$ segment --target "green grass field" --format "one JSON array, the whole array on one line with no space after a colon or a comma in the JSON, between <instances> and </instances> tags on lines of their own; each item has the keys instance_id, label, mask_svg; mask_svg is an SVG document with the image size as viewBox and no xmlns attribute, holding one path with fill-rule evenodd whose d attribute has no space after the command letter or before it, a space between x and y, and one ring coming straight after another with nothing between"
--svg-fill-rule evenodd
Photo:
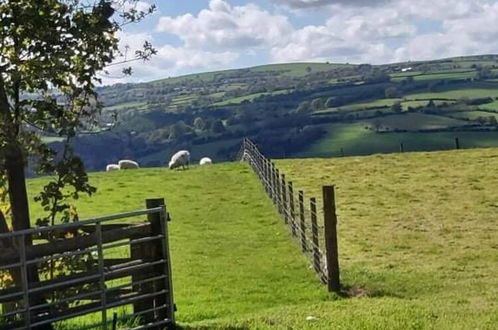
<instances>
[{"instance_id":1,"label":"green grass field","mask_svg":"<svg viewBox=\"0 0 498 330\"><path fill-rule=\"evenodd\" d=\"M170 229L175 295L178 308L177 319L187 329L494 329L498 321L497 303L498 291L498 247L495 234L498 229L495 215L498 205L498 148L452 152L416 153L335 159L286 160L277 162L283 173L293 180L296 188L304 189L307 195L319 196L321 184L336 184L342 280L345 289L356 287L357 297L342 297L327 294L307 263L248 166L235 163L193 168L187 172L156 169L90 174L90 180L101 189L92 199L84 198L77 202L81 216L87 217L143 208L144 198L165 197L172 219ZM44 179L29 180L29 193L39 190ZM33 205L31 214L39 214L40 208ZM307 316L315 317L314 321L306 321Z\"/></svg>"},{"instance_id":2,"label":"green grass field","mask_svg":"<svg viewBox=\"0 0 498 330\"><path fill-rule=\"evenodd\" d=\"M284 64L276 64L264 65L251 68L251 71L258 72L278 71L287 76L296 77L300 77L305 76L308 72L307 68L312 69L309 73L326 71L338 68L344 68L352 65L345 64L325 63L286 63Z\"/></svg>"},{"instance_id":3,"label":"green grass field","mask_svg":"<svg viewBox=\"0 0 498 330\"><path fill-rule=\"evenodd\" d=\"M413 100L418 99L445 98L454 99L469 98L498 97L498 86L495 84L476 83L463 86L460 88L455 88L454 85L450 91L446 88L441 88L435 92L425 93L415 93L406 95L405 98Z\"/></svg>"},{"instance_id":4,"label":"green grass field","mask_svg":"<svg viewBox=\"0 0 498 330\"><path fill-rule=\"evenodd\" d=\"M418 130L437 129L463 125L467 124L465 121L441 116L419 113L404 113L406 114L393 115L371 119L365 121L373 127L375 122L379 122L382 126L383 129L396 130L395 129L413 131Z\"/></svg>"},{"instance_id":5,"label":"green grass field","mask_svg":"<svg viewBox=\"0 0 498 330\"><path fill-rule=\"evenodd\" d=\"M308 147L305 151L299 152L294 156L299 157L333 157L341 155L340 149L343 148L345 155L365 155L377 153L386 153L399 152L400 148L400 143L403 143L405 151L426 151L451 149L455 147L454 137L459 137L461 148L492 147L498 147L498 132L474 132L470 131L454 132L442 132L420 133L413 132L387 133L376 133L372 130L365 129L369 124L362 122L347 124L333 124L323 125L327 132L325 136Z\"/></svg>"}]
</instances>

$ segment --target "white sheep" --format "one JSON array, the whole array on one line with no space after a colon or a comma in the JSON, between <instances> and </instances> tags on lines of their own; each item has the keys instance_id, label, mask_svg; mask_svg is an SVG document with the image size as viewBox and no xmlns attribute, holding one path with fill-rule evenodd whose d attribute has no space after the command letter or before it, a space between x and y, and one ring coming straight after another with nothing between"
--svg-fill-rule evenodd
<instances>
[{"instance_id":1,"label":"white sheep","mask_svg":"<svg viewBox=\"0 0 498 330\"><path fill-rule=\"evenodd\" d=\"M108 164L106 167L106 171L108 172L113 171L120 170L120 166L117 164Z\"/></svg>"},{"instance_id":2,"label":"white sheep","mask_svg":"<svg viewBox=\"0 0 498 330\"><path fill-rule=\"evenodd\" d=\"M203 157L200 161L199 164L202 165L209 165L213 163L211 158L207 157Z\"/></svg>"},{"instance_id":3,"label":"white sheep","mask_svg":"<svg viewBox=\"0 0 498 330\"><path fill-rule=\"evenodd\" d=\"M130 160L121 160L118 162L120 169L137 169L139 168L139 164L137 162Z\"/></svg>"},{"instance_id":4,"label":"white sheep","mask_svg":"<svg viewBox=\"0 0 498 330\"><path fill-rule=\"evenodd\" d=\"M187 167L187 169L190 162L190 155L189 151L185 150L180 150L173 155L169 163L169 169L174 169L180 167L184 169Z\"/></svg>"}]
</instances>

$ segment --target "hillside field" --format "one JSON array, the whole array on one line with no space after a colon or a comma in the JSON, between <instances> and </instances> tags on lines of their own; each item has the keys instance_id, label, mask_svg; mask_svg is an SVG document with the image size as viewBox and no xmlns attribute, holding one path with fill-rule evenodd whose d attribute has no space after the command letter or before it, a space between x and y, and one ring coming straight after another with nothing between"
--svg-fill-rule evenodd
<instances>
[{"instance_id":1,"label":"hillside field","mask_svg":"<svg viewBox=\"0 0 498 330\"><path fill-rule=\"evenodd\" d=\"M177 319L184 329L427 329L494 329L498 321L498 255L496 214L498 209L498 149L477 149L446 152L418 153L325 159L309 159L277 160L277 166L306 194L320 196L321 184L335 184L337 188L341 269L345 295L328 294L309 267L298 246L292 239L250 168L246 164L232 163L220 164L205 168L193 167L188 171L172 171L165 169L142 169L134 171L90 174L91 181L100 188L95 197L78 200L78 209L83 218L142 208L145 198L165 197L172 219L170 229L175 297L178 308ZM32 194L39 189L43 179L29 181L29 190ZM39 214L40 209L32 205L32 215ZM308 316L316 317L316 321L305 321Z\"/></svg>"}]
</instances>

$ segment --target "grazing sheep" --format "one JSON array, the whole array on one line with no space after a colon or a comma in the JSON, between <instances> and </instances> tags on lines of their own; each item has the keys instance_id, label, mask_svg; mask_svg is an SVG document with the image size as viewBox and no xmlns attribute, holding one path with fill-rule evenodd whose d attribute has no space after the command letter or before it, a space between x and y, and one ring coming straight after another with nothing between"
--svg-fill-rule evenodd
<instances>
[{"instance_id":1,"label":"grazing sheep","mask_svg":"<svg viewBox=\"0 0 498 330\"><path fill-rule=\"evenodd\" d=\"M171 159L169 163L169 169L174 169L180 167L184 169L187 167L187 169L190 162L190 155L189 151L185 150L183 150L176 152L171 158Z\"/></svg>"},{"instance_id":2,"label":"grazing sheep","mask_svg":"<svg viewBox=\"0 0 498 330\"><path fill-rule=\"evenodd\" d=\"M130 160L121 160L118 162L120 169L137 169L139 168L139 164L137 162Z\"/></svg>"},{"instance_id":3,"label":"grazing sheep","mask_svg":"<svg viewBox=\"0 0 498 330\"><path fill-rule=\"evenodd\" d=\"M120 165L116 164L108 164L106 167L106 171L108 172L113 171L120 170Z\"/></svg>"},{"instance_id":4,"label":"grazing sheep","mask_svg":"<svg viewBox=\"0 0 498 330\"><path fill-rule=\"evenodd\" d=\"M207 157L203 157L200 161L199 164L202 165L209 165L213 163L211 159Z\"/></svg>"}]
</instances>

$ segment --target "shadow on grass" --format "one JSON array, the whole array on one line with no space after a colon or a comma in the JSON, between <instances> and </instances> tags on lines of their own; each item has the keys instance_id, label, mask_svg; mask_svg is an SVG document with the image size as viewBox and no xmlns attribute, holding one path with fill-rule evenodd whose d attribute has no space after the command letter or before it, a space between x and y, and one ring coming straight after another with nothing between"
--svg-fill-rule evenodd
<instances>
[{"instance_id":1,"label":"shadow on grass","mask_svg":"<svg viewBox=\"0 0 498 330\"><path fill-rule=\"evenodd\" d=\"M336 294L341 298L359 298L363 297L376 298L384 297L403 298L403 295L396 294L377 288L372 288L364 286L348 285L341 285L340 291Z\"/></svg>"},{"instance_id":2,"label":"shadow on grass","mask_svg":"<svg viewBox=\"0 0 498 330\"><path fill-rule=\"evenodd\" d=\"M209 325L201 326L197 326L179 325L177 324L175 328L177 330L205 330L212 329L217 330L215 329L234 330L246 330L250 329L249 327L245 327L225 326L219 326Z\"/></svg>"}]
</instances>

